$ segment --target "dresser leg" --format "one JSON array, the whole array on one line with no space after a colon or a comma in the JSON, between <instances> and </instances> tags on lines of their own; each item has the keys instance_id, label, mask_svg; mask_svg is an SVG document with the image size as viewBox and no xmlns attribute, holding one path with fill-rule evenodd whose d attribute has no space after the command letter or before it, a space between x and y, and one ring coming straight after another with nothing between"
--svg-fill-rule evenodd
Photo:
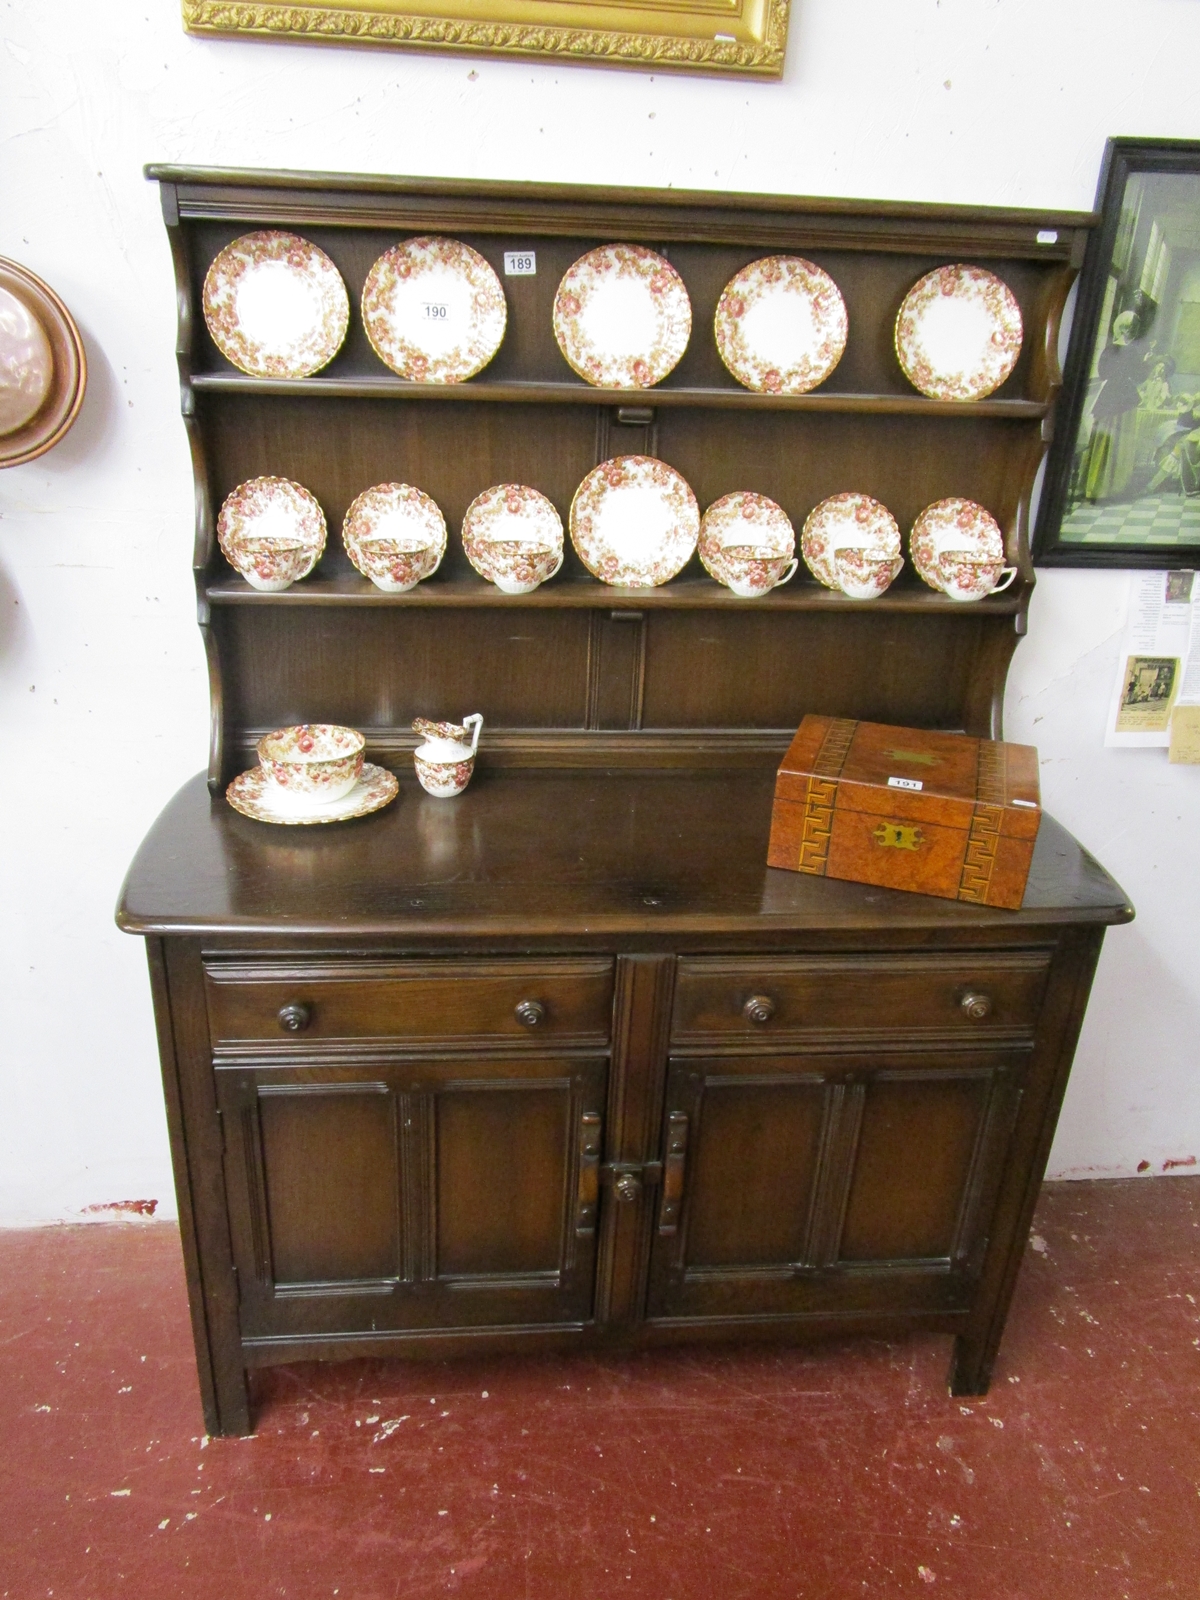
<instances>
[{"instance_id":1,"label":"dresser leg","mask_svg":"<svg viewBox=\"0 0 1200 1600\"><path fill-rule=\"evenodd\" d=\"M976 1336L964 1334L955 1337L952 1358L948 1377L949 1391L952 1396L982 1396L988 1392L996 1350L988 1348L987 1343Z\"/></svg>"},{"instance_id":2,"label":"dresser leg","mask_svg":"<svg viewBox=\"0 0 1200 1600\"><path fill-rule=\"evenodd\" d=\"M223 1167L223 1137L216 1105L199 950L194 940L149 938L147 948L178 1207L181 1242L201 1400L207 1432L213 1436L249 1434L252 1430L246 1374L242 1353L236 1276L231 1250Z\"/></svg>"},{"instance_id":3,"label":"dresser leg","mask_svg":"<svg viewBox=\"0 0 1200 1600\"><path fill-rule=\"evenodd\" d=\"M254 1432L249 1401L247 1375L244 1369L226 1363L225 1370L211 1387L201 1381L206 1431L211 1436L247 1436Z\"/></svg>"}]
</instances>

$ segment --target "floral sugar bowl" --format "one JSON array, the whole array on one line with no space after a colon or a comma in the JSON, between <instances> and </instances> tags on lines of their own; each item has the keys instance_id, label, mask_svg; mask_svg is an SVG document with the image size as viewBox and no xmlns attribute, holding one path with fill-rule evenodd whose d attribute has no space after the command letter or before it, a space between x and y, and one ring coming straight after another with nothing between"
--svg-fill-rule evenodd
<instances>
[{"instance_id":1,"label":"floral sugar bowl","mask_svg":"<svg viewBox=\"0 0 1200 1600\"><path fill-rule=\"evenodd\" d=\"M467 786L472 776L483 719L478 713L464 717L462 724L414 719L412 726L424 742L414 751L414 762L418 779L427 793L439 798L451 798L461 793Z\"/></svg>"}]
</instances>

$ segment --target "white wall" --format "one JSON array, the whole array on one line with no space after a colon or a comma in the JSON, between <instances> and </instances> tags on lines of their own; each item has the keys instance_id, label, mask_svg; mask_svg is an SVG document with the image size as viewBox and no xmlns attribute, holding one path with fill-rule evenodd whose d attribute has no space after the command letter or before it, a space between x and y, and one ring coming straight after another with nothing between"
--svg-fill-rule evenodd
<instances>
[{"instance_id":1,"label":"white wall","mask_svg":"<svg viewBox=\"0 0 1200 1600\"><path fill-rule=\"evenodd\" d=\"M139 176L145 160L791 192L1050 207L1089 207L1106 134L1200 134L1200 8L1188 0L1115 0L795 0L787 76L769 85L334 48L200 41L184 37L173 0L6 0L0 7L0 250L45 276L73 308L87 340L92 383L82 419L59 450L0 476L0 886L0 1224L74 1217L90 1205L148 1197L174 1208L142 948L113 929L112 907L130 855L164 801L206 758L206 693L190 583L190 479L173 371L174 291L155 190ZM1123 882L1140 910L1135 925L1110 934L1051 1165L1053 1172L1123 1174L1200 1152L1200 1094L1193 1069L1200 1026L1200 980L1195 953L1197 770L1169 768L1161 752L1104 752L1101 723L1115 663L1123 574L1045 573L1012 675L1008 735L1040 744L1046 802Z\"/></svg>"}]
</instances>

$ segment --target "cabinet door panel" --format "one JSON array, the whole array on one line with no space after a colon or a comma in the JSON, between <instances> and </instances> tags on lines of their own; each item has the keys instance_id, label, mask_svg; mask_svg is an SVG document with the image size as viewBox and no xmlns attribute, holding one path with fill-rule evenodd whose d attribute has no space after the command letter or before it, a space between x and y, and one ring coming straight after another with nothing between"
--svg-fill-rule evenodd
<instances>
[{"instance_id":1,"label":"cabinet door panel","mask_svg":"<svg viewBox=\"0 0 1200 1600\"><path fill-rule=\"evenodd\" d=\"M563 1189L570 1162L568 1121L571 1095L562 1087L520 1085L465 1085L441 1091L436 1097L436 1258L439 1278L494 1274L554 1274L560 1269L564 1220Z\"/></svg>"},{"instance_id":2,"label":"cabinet door panel","mask_svg":"<svg viewBox=\"0 0 1200 1600\"><path fill-rule=\"evenodd\" d=\"M866 1085L859 1140L838 1256L843 1261L950 1258L953 1253L973 1158L991 1091L991 1075L983 1071L969 1076L925 1078L907 1076L878 1078Z\"/></svg>"},{"instance_id":3,"label":"cabinet door panel","mask_svg":"<svg viewBox=\"0 0 1200 1600\"><path fill-rule=\"evenodd\" d=\"M790 1296L797 1268L809 1261L813 1247L822 1152L830 1124L831 1091L821 1074L799 1056L777 1056L675 1061L669 1069L663 1155L668 1158L681 1116L687 1119L687 1147L682 1176L682 1195L672 1201L672 1160L665 1159L665 1192L652 1252L648 1308L650 1317L725 1315L730 1307L757 1315L776 1296L780 1283Z\"/></svg>"},{"instance_id":4,"label":"cabinet door panel","mask_svg":"<svg viewBox=\"0 0 1200 1600\"><path fill-rule=\"evenodd\" d=\"M663 1151L665 1188L652 1253L648 1315L662 1321L728 1321L875 1313L923 1316L959 1311L969 1304L1017 1106L1028 1053L1020 1050L944 1050L917 1053L752 1055L676 1060L670 1072ZM670 1140L679 1138L680 1118L687 1118L687 1149L681 1178Z\"/></svg>"},{"instance_id":5,"label":"cabinet door panel","mask_svg":"<svg viewBox=\"0 0 1200 1600\"><path fill-rule=\"evenodd\" d=\"M272 1276L277 1285L398 1277L400 1269L396 1134L393 1101L382 1086L299 1086L261 1088L258 1107L262 1174Z\"/></svg>"},{"instance_id":6,"label":"cabinet door panel","mask_svg":"<svg viewBox=\"0 0 1200 1600\"><path fill-rule=\"evenodd\" d=\"M777 1078L749 1082L710 1080L706 1086L694 1147L685 1259L690 1267L731 1267L788 1263L803 1260L822 1120L822 1087Z\"/></svg>"},{"instance_id":7,"label":"cabinet door panel","mask_svg":"<svg viewBox=\"0 0 1200 1600\"><path fill-rule=\"evenodd\" d=\"M525 1057L472 1060L468 1079L461 1059L375 1065L369 1081L348 1065L220 1068L216 1075L225 1135L225 1175L244 1340L520 1326L583 1324L592 1314L596 1249L595 1165L602 1140L607 1071L606 1061Z\"/></svg>"}]
</instances>

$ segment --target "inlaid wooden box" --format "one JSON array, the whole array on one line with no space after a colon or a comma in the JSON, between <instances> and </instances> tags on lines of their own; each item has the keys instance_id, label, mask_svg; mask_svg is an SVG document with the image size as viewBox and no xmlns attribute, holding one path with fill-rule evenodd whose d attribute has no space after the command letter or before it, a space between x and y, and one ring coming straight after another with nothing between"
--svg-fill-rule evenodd
<instances>
[{"instance_id":1,"label":"inlaid wooden box","mask_svg":"<svg viewBox=\"0 0 1200 1600\"><path fill-rule=\"evenodd\" d=\"M910 729L848 719L806 715L777 773L768 859L770 866L947 898L1015 909L1021 905L1041 817L1037 751L1032 747L944 732Z\"/></svg>"}]
</instances>

